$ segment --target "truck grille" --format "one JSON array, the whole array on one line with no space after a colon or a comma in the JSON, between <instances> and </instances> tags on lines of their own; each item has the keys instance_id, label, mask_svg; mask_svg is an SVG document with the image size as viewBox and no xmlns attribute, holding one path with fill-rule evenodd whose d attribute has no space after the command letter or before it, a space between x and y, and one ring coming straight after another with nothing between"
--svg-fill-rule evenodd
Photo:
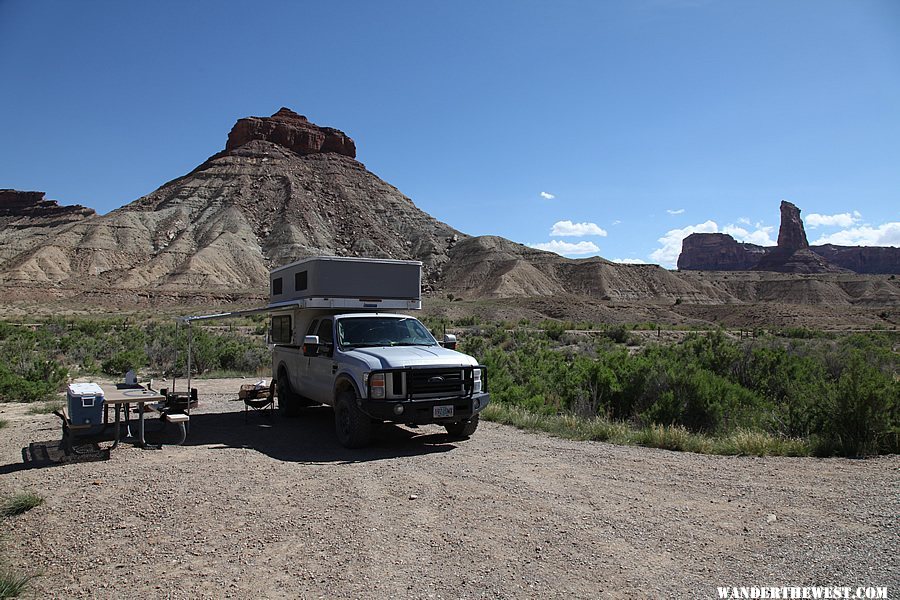
<instances>
[{"instance_id":1,"label":"truck grille","mask_svg":"<svg viewBox=\"0 0 900 600\"><path fill-rule=\"evenodd\" d=\"M413 369L407 372L407 394L412 395L445 394L463 394L463 369L456 369Z\"/></svg>"}]
</instances>

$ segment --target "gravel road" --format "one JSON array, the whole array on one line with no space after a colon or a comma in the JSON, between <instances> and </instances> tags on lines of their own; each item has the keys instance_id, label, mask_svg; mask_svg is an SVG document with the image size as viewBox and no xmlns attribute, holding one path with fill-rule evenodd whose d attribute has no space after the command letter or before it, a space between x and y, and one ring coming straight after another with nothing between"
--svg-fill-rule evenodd
<instances>
[{"instance_id":1,"label":"gravel road","mask_svg":"<svg viewBox=\"0 0 900 600\"><path fill-rule=\"evenodd\" d=\"M720 457L562 440L484 422L470 441L450 441L439 427L405 428L385 425L372 448L350 451L337 445L328 407L308 409L299 419L267 418L254 413L247 424L236 396L241 379L199 381L201 406L192 413L190 434L184 446L145 451L124 443L107 460L30 468L21 459L25 446L59 439L58 419L51 415L28 415L24 405L0 404L0 416L10 424L0 431L0 495L30 489L44 496L46 503L20 516L3 519L0 551L18 569L43 573L31 585L35 597L98 598L714 598L720 585L887 585L892 597L900 592L898 516L900 512L900 457L869 460Z\"/></svg>"}]
</instances>

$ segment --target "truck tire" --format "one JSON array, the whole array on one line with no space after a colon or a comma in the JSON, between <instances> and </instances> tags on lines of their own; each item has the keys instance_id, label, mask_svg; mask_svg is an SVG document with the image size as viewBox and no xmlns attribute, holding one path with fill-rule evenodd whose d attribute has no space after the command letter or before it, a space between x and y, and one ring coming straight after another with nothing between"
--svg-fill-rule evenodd
<instances>
[{"instance_id":1,"label":"truck tire","mask_svg":"<svg viewBox=\"0 0 900 600\"><path fill-rule=\"evenodd\" d=\"M367 445L371 440L374 428L370 418L361 411L356 403L356 397L353 391L345 389L337 392L334 405L335 427L339 443L343 446L349 448L358 448Z\"/></svg>"},{"instance_id":2,"label":"truck tire","mask_svg":"<svg viewBox=\"0 0 900 600\"><path fill-rule=\"evenodd\" d=\"M276 382L278 401L278 407L281 415L287 417L293 417L299 415L299 410L302 404L301 399L292 389L286 368L282 365L278 371Z\"/></svg>"},{"instance_id":3,"label":"truck tire","mask_svg":"<svg viewBox=\"0 0 900 600\"><path fill-rule=\"evenodd\" d=\"M445 425L445 428L447 432L451 437L464 439L473 435L477 428L479 421L479 415L476 415L468 421L459 422Z\"/></svg>"}]
</instances>

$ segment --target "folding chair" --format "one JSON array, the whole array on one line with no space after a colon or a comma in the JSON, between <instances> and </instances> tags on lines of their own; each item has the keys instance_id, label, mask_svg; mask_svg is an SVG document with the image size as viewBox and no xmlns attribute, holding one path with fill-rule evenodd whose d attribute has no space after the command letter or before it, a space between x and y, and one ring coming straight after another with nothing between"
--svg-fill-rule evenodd
<instances>
[{"instance_id":1,"label":"folding chair","mask_svg":"<svg viewBox=\"0 0 900 600\"><path fill-rule=\"evenodd\" d=\"M259 388L252 384L242 385L239 392L239 399L243 400L245 407L245 423L248 423L248 418L249 410L264 411L269 408L269 414L270 418L274 414L275 400L275 381L268 387Z\"/></svg>"}]
</instances>

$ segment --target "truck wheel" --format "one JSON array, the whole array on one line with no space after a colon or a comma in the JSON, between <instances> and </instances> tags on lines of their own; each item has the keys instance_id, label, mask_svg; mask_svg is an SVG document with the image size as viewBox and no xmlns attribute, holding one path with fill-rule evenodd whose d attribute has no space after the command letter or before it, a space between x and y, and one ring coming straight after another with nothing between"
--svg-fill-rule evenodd
<instances>
[{"instance_id":1,"label":"truck wheel","mask_svg":"<svg viewBox=\"0 0 900 600\"><path fill-rule=\"evenodd\" d=\"M373 425L369 417L362 412L357 405L354 392L349 390L342 390L336 394L334 409L336 434L341 445L348 448L357 448L367 445L371 440L373 429Z\"/></svg>"},{"instance_id":2,"label":"truck wheel","mask_svg":"<svg viewBox=\"0 0 900 600\"><path fill-rule=\"evenodd\" d=\"M471 420L467 421L454 423L445 425L445 429L450 436L456 438L467 438L474 434L477 428L479 421L479 415L475 415Z\"/></svg>"},{"instance_id":3,"label":"truck wheel","mask_svg":"<svg viewBox=\"0 0 900 600\"><path fill-rule=\"evenodd\" d=\"M290 381L286 370L283 366L279 369L276 381L279 411L282 416L289 417L297 416L301 405L301 399L291 388Z\"/></svg>"}]
</instances>

